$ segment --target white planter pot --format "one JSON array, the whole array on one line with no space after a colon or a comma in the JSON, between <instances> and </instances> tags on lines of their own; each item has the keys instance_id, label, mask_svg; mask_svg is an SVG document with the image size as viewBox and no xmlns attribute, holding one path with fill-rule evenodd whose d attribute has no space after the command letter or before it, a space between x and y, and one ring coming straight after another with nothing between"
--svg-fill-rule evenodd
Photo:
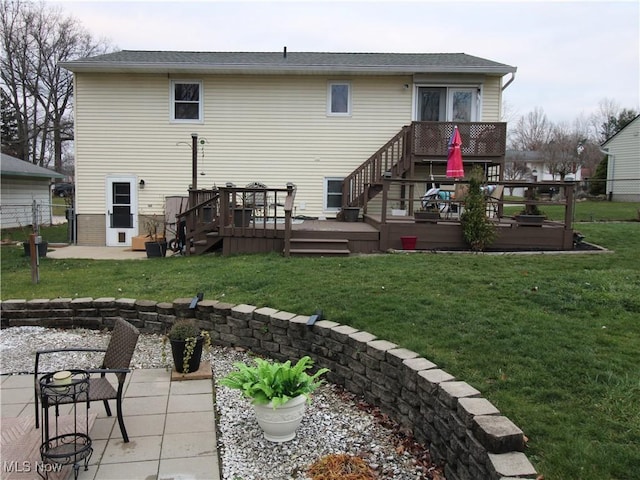
<instances>
[{"instance_id":1,"label":"white planter pot","mask_svg":"<svg viewBox=\"0 0 640 480\"><path fill-rule=\"evenodd\" d=\"M272 403L264 405L253 405L258 422L263 431L265 439L274 442L284 442L292 440L296 436L296 431L302 420L306 407L306 397L300 395L279 406L274 409Z\"/></svg>"}]
</instances>

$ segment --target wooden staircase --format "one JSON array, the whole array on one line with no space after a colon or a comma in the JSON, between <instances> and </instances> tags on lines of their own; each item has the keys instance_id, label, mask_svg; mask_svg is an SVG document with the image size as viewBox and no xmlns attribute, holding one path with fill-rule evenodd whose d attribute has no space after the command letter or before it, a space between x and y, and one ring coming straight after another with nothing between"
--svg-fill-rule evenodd
<instances>
[{"instance_id":1,"label":"wooden staircase","mask_svg":"<svg viewBox=\"0 0 640 480\"><path fill-rule=\"evenodd\" d=\"M212 190L190 190L189 194L191 207L185 211L180 213L176 216L178 223L182 221L186 223L185 241L186 249L185 254L190 255L197 255L209 252L219 247L222 243L222 239L219 235L219 206L220 196L218 190L214 189Z\"/></svg>"},{"instance_id":2,"label":"wooden staircase","mask_svg":"<svg viewBox=\"0 0 640 480\"><path fill-rule=\"evenodd\" d=\"M382 191L382 180L384 176L397 177L402 177L413 168L412 153L413 125L403 126L401 131L343 180L342 207L365 207L366 203Z\"/></svg>"},{"instance_id":3,"label":"wooden staircase","mask_svg":"<svg viewBox=\"0 0 640 480\"><path fill-rule=\"evenodd\" d=\"M193 255L198 255L206 253L214 250L221 246L223 240L220 236L218 231L216 229L215 231L211 231L199 236L199 239L195 239L191 241L190 254Z\"/></svg>"},{"instance_id":4,"label":"wooden staircase","mask_svg":"<svg viewBox=\"0 0 640 480\"><path fill-rule=\"evenodd\" d=\"M328 238L319 239L315 238L291 238L290 242L290 256L346 256L350 255L349 242L347 239Z\"/></svg>"}]
</instances>

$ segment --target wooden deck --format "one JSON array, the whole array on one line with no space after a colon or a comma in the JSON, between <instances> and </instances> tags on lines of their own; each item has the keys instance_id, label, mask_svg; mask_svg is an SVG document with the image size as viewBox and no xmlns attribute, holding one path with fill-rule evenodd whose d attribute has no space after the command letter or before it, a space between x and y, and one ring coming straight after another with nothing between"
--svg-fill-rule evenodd
<instances>
[{"instance_id":1,"label":"wooden deck","mask_svg":"<svg viewBox=\"0 0 640 480\"><path fill-rule=\"evenodd\" d=\"M454 251L468 250L462 235L462 227L459 221L443 219L433 222L416 223L412 217L390 218L383 224L379 216L366 214L364 218L357 222L347 222L332 220L296 220L292 226L291 239L292 254L320 254L331 255L330 248L335 247L344 254L353 253L374 253L402 249L401 236L417 236L416 250L445 250ZM507 217L494 220L498 233L497 238L488 251L549 251L569 250L573 249L573 229L565 229L564 223L547 221L542 226L521 226L513 219ZM223 255L239 253L268 252L273 251L282 252L284 248L285 229L283 223L266 226L259 224L245 228L229 226L221 230L223 249ZM336 242L349 251L344 253Z\"/></svg>"}]
</instances>

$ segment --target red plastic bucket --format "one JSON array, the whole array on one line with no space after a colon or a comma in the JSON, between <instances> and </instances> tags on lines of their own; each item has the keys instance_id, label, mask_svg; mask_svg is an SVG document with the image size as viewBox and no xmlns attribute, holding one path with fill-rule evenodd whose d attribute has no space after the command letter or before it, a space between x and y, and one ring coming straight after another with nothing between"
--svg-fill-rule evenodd
<instances>
[{"instance_id":1,"label":"red plastic bucket","mask_svg":"<svg viewBox=\"0 0 640 480\"><path fill-rule=\"evenodd\" d=\"M399 239L401 239L402 245L402 249L405 250L414 250L416 249L417 237L415 236L403 236Z\"/></svg>"}]
</instances>

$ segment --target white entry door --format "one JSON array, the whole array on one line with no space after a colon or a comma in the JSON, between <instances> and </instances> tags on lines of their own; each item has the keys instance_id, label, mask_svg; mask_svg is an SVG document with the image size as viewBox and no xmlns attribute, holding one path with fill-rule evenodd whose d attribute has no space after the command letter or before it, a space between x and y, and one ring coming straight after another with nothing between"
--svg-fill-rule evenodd
<instances>
[{"instance_id":1,"label":"white entry door","mask_svg":"<svg viewBox=\"0 0 640 480\"><path fill-rule=\"evenodd\" d=\"M135 176L108 176L106 182L106 203L107 207L106 218L106 246L131 246L132 243L131 238L137 234L138 217L137 214L138 207L137 202L137 185Z\"/></svg>"}]
</instances>

